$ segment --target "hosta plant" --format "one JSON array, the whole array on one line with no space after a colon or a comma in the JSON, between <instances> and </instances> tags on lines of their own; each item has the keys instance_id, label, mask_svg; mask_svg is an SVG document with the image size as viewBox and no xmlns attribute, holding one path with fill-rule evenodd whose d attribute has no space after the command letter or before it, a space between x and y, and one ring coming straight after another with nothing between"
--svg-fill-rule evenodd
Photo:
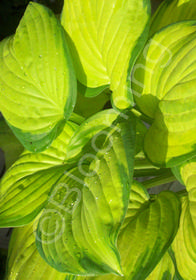
<instances>
[{"instance_id":1,"label":"hosta plant","mask_svg":"<svg viewBox=\"0 0 196 280\"><path fill-rule=\"evenodd\" d=\"M5 279L10 280L72 280L105 280L109 279L142 280L176 279L195 280L196 276L196 8L195 0L165 0L152 18L150 0L66 0L59 20L47 7L33 2L29 4L14 35L0 42L0 110L3 116L0 121L0 147L4 152L6 163L6 171L0 182L0 227L14 227L9 248ZM158 194L147 189L177 180L185 187L181 192L162 191Z\"/></svg>"}]
</instances>

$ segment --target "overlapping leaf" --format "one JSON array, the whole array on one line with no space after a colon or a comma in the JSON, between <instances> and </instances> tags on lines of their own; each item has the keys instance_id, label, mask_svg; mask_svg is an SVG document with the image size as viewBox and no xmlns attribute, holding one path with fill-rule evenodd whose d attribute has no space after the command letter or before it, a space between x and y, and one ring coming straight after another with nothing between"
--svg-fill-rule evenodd
<instances>
[{"instance_id":1,"label":"overlapping leaf","mask_svg":"<svg viewBox=\"0 0 196 280\"><path fill-rule=\"evenodd\" d=\"M3 118L1 118L0 121L0 148L4 153L6 169L8 169L16 160L22 152L24 149L23 147L18 140L14 135L9 127Z\"/></svg>"},{"instance_id":2,"label":"overlapping leaf","mask_svg":"<svg viewBox=\"0 0 196 280\"><path fill-rule=\"evenodd\" d=\"M182 212L180 222L180 226L177 234L172 245L172 249L175 256L177 267L180 274L184 280L192 280L196 279L196 156L182 165L178 167L174 168L174 174L183 182L186 187L189 196L182 197Z\"/></svg>"},{"instance_id":3,"label":"overlapping leaf","mask_svg":"<svg viewBox=\"0 0 196 280\"><path fill-rule=\"evenodd\" d=\"M159 7L153 17L151 21L150 36L152 35L157 31L166 26L173 23L185 20L196 20L196 9L195 0L165 0Z\"/></svg>"},{"instance_id":4,"label":"overlapping leaf","mask_svg":"<svg viewBox=\"0 0 196 280\"><path fill-rule=\"evenodd\" d=\"M101 144L103 138L109 134L107 128L113 128L118 130L116 125L121 118L125 120L131 115L127 112L121 113L113 109L109 109L100 112L90 117L89 119L82 123L73 136L67 148L67 160L76 157L80 157L84 153L84 149L87 143L89 143L88 152L92 147L91 151L97 152L99 149L99 141ZM138 119L136 119L136 132L135 155L139 154L143 149L143 142L144 136L147 130L144 124Z\"/></svg>"},{"instance_id":5,"label":"overlapping leaf","mask_svg":"<svg viewBox=\"0 0 196 280\"><path fill-rule=\"evenodd\" d=\"M108 85L113 92L113 101L115 106L121 109L125 109L131 105L133 101L130 86L130 72L137 56L143 46L148 34L148 26L150 11L150 0L114 0L110 1L98 0L85 0L73 1L69 0L64 2L64 8L62 14L62 23L70 38L69 42L74 62L78 80L84 85L93 89L101 86Z\"/></svg>"},{"instance_id":6,"label":"overlapping leaf","mask_svg":"<svg viewBox=\"0 0 196 280\"><path fill-rule=\"evenodd\" d=\"M14 229L12 235L9 247L9 252L7 266L6 280L61 280L65 280L66 275L57 271L51 267L42 259L37 250L35 242L35 235L34 231L36 222L35 221L30 224L24 227Z\"/></svg>"},{"instance_id":7,"label":"overlapping leaf","mask_svg":"<svg viewBox=\"0 0 196 280\"><path fill-rule=\"evenodd\" d=\"M148 43L136 64L133 75L133 87L135 95L136 103L145 114L154 119L153 123L145 137L144 146L145 151L150 160L156 165L171 166L178 164L195 153L196 148L195 144L196 140L196 94L195 90L196 84L196 63L195 59L196 53L196 21L186 21L188 22L179 23L172 25L154 35L154 36Z\"/></svg>"},{"instance_id":8,"label":"overlapping leaf","mask_svg":"<svg viewBox=\"0 0 196 280\"><path fill-rule=\"evenodd\" d=\"M99 148L99 146L95 143L100 141L99 140L99 139L108 135L108 131L104 130L108 128L111 129L112 127L115 128L115 123L119 120L117 119L121 118L120 113L112 109L108 109L100 112L92 116L84 122L82 123L73 136L67 148L67 159L69 159L77 156L81 157L83 153L83 149L90 140L90 147L94 147L94 152L98 152ZM127 116L123 115L126 120Z\"/></svg>"},{"instance_id":9,"label":"overlapping leaf","mask_svg":"<svg viewBox=\"0 0 196 280\"><path fill-rule=\"evenodd\" d=\"M119 279L134 280L138 280L145 279L156 266L170 245L177 231L180 214L180 201L174 193L170 192L163 192L157 196L154 200L151 200L145 189L138 183L134 182L131 193L128 214L119 236L118 241L118 246L120 253L124 277L111 275L92 277L89 280L115 280ZM76 277L74 278L67 276L67 280L75 279L79 280L88 279L85 277Z\"/></svg>"},{"instance_id":10,"label":"overlapping leaf","mask_svg":"<svg viewBox=\"0 0 196 280\"><path fill-rule=\"evenodd\" d=\"M103 92L97 96L89 98L84 96L85 87L82 85L78 83L78 88L77 101L74 110L76 113L85 117L89 117L94 114L100 111L109 100L110 98L109 94L106 94L106 92Z\"/></svg>"},{"instance_id":11,"label":"overlapping leaf","mask_svg":"<svg viewBox=\"0 0 196 280\"><path fill-rule=\"evenodd\" d=\"M92 275L110 273L121 274L120 257L116 246L116 242L119 230L127 209L131 184L133 173L135 130L135 118L131 115L126 121L122 117L118 118L115 126L111 126L108 133L104 138L99 150L94 154L85 154L89 157L94 157L89 163L79 161L77 165L71 170L65 173L54 189L50 196L48 203L39 222L37 233L37 246L40 253L45 260L52 266L60 271L80 275ZM80 127L77 134L71 139L81 139L78 135L82 135L85 130L87 137L81 141L88 142L90 130L94 136L94 131L90 125L91 122L86 122L86 130L85 125ZM100 124L103 125L101 121L103 117L104 112L100 112ZM97 118L97 126L99 129L99 118ZM107 117L115 116L111 114ZM94 128L96 131L96 124Z\"/></svg>"},{"instance_id":12,"label":"overlapping leaf","mask_svg":"<svg viewBox=\"0 0 196 280\"><path fill-rule=\"evenodd\" d=\"M49 9L36 3L30 2L14 36L7 38L1 42L0 47L0 109L15 134L26 148L31 151L43 151L58 136L65 122L72 113L76 97L76 80L74 71L63 28Z\"/></svg>"},{"instance_id":13,"label":"overlapping leaf","mask_svg":"<svg viewBox=\"0 0 196 280\"><path fill-rule=\"evenodd\" d=\"M74 122L68 121L65 126L63 131L48 149L41 153L33 153L25 151L6 173L0 183L0 227L20 226L28 223L33 220L43 207L47 199L49 193L53 185L60 179L63 174L63 170L67 168L63 165L66 155L66 149L72 135L77 126Z\"/></svg>"},{"instance_id":14,"label":"overlapping leaf","mask_svg":"<svg viewBox=\"0 0 196 280\"><path fill-rule=\"evenodd\" d=\"M146 279L147 280L173 280L175 276L175 268L171 258L168 252L167 251L161 260L155 268L151 273Z\"/></svg>"},{"instance_id":15,"label":"overlapping leaf","mask_svg":"<svg viewBox=\"0 0 196 280\"><path fill-rule=\"evenodd\" d=\"M178 224L180 213L180 203L174 194L170 192L162 192L155 201L149 203L147 207L143 206L138 212L134 218L130 218L130 221L121 234L118 241L121 255L124 274L126 279L130 280L134 279L135 280L145 279L155 267L168 248L176 234L178 228Z\"/></svg>"}]
</instances>

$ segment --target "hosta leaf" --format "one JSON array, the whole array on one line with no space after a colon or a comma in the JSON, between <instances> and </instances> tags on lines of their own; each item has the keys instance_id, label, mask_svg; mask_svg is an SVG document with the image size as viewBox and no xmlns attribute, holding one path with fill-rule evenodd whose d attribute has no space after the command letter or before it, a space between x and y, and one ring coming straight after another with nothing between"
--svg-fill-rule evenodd
<instances>
[{"instance_id":1,"label":"hosta leaf","mask_svg":"<svg viewBox=\"0 0 196 280\"><path fill-rule=\"evenodd\" d=\"M80 85L78 88L77 101L74 110L76 113L85 117L89 117L94 114L98 112L103 108L107 101L109 101L110 97L109 96L105 91L103 92L97 96L89 98L84 96L83 92L85 89L85 87L80 84Z\"/></svg>"},{"instance_id":2,"label":"hosta leaf","mask_svg":"<svg viewBox=\"0 0 196 280\"><path fill-rule=\"evenodd\" d=\"M177 230L180 213L180 204L175 194L168 192L161 192L155 201L151 202L149 200L149 205L145 205L138 212L135 217L131 218L129 223L124 229L119 238L118 242L121 255L123 271L124 271L125 279L132 280L132 279L136 280L145 279L157 264L166 251L175 236Z\"/></svg>"},{"instance_id":3,"label":"hosta leaf","mask_svg":"<svg viewBox=\"0 0 196 280\"><path fill-rule=\"evenodd\" d=\"M92 152L96 153L99 149L99 143L103 137L105 137L108 135L111 128L118 130L117 125L120 119L124 119L125 120L130 117L130 113L126 111L124 113L120 113L113 109L109 109L100 112L92 116L82 123L75 132L67 148L67 160L76 156L81 157L82 152L83 154L85 152L83 150L88 142ZM143 139L147 129L143 123L138 119L136 119L136 137L135 150L135 154L138 154L143 148Z\"/></svg>"},{"instance_id":4,"label":"hosta leaf","mask_svg":"<svg viewBox=\"0 0 196 280\"><path fill-rule=\"evenodd\" d=\"M107 136L109 132L104 130L109 128L109 130L112 128L117 129L115 125L118 121L118 118L124 117L126 119L128 116L125 114L121 114L113 109L109 109L100 112L92 116L82 123L73 136L67 148L67 159L69 159L76 156L80 156L81 158L82 150L85 146L90 140L90 146L94 147L94 152L97 152L99 148L97 144L96 144L102 136L106 137Z\"/></svg>"},{"instance_id":5,"label":"hosta leaf","mask_svg":"<svg viewBox=\"0 0 196 280\"><path fill-rule=\"evenodd\" d=\"M46 263L41 257L38 252L36 247L35 240L35 235L34 231L35 227L35 221L26 226L14 229L12 235L9 247L9 250L7 266L6 280L61 280L65 280L66 275L57 271Z\"/></svg>"},{"instance_id":6,"label":"hosta leaf","mask_svg":"<svg viewBox=\"0 0 196 280\"><path fill-rule=\"evenodd\" d=\"M148 157L155 165L168 166L174 166L195 154L196 146L196 109L196 94L195 90L196 84L196 62L194 59L196 55L196 21L186 21L186 22L174 24L155 34L153 38L148 43L136 64L133 75L133 88L136 95L136 103L145 114L154 119L153 123L145 137L144 145L144 149Z\"/></svg>"},{"instance_id":7,"label":"hosta leaf","mask_svg":"<svg viewBox=\"0 0 196 280\"><path fill-rule=\"evenodd\" d=\"M175 276L175 268L171 258L168 252L167 251L161 260L155 268L151 273L146 279L147 280L173 280Z\"/></svg>"},{"instance_id":8,"label":"hosta leaf","mask_svg":"<svg viewBox=\"0 0 196 280\"><path fill-rule=\"evenodd\" d=\"M77 125L72 122L68 121L65 126L63 131L47 150L41 153L33 153L25 151L6 173L0 183L0 227L9 227L25 225L33 220L43 207L47 199L49 193L52 187L61 177L66 168L63 164L66 156L66 149L72 135L77 126Z\"/></svg>"},{"instance_id":9,"label":"hosta leaf","mask_svg":"<svg viewBox=\"0 0 196 280\"><path fill-rule=\"evenodd\" d=\"M48 147L51 143L59 134L65 122L69 117L74 107L76 96L76 79L63 28L49 9L36 3L31 2L28 6L14 36L7 38L0 43L0 109L15 134L26 148L31 151L41 151Z\"/></svg>"},{"instance_id":10,"label":"hosta leaf","mask_svg":"<svg viewBox=\"0 0 196 280\"><path fill-rule=\"evenodd\" d=\"M18 140L14 135L9 127L3 118L1 118L0 121L0 149L4 152L6 169L7 169L13 164L24 149L23 147Z\"/></svg>"},{"instance_id":11,"label":"hosta leaf","mask_svg":"<svg viewBox=\"0 0 196 280\"><path fill-rule=\"evenodd\" d=\"M195 0L165 0L159 7L153 17L151 22L150 35L150 36L154 34L155 32L168 25L177 22L185 20L196 20L196 9Z\"/></svg>"},{"instance_id":12,"label":"hosta leaf","mask_svg":"<svg viewBox=\"0 0 196 280\"><path fill-rule=\"evenodd\" d=\"M99 0L85 0L73 1L69 0L64 2L64 6L61 21L70 38L69 43L73 57L78 80L84 85L90 88L95 88L109 85L113 93L113 102L116 107L123 109L131 106L133 101L130 86L130 73L136 58L139 52L143 46L148 35L148 30L150 10L150 0L113 0L109 1Z\"/></svg>"},{"instance_id":13,"label":"hosta leaf","mask_svg":"<svg viewBox=\"0 0 196 280\"><path fill-rule=\"evenodd\" d=\"M85 86L78 81L78 90L86 97L95 97L106 91L109 91L109 85L106 85L94 88L90 88Z\"/></svg>"},{"instance_id":14,"label":"hosta leaf","mask_svg":"<svg viewBox=\"0 0 196 280\"><path fill-rule=\"evenodd\" d=\"M131 191L129 199L129 203L128 208L126 215L126 219L129 220L133 218L134 216L138 214L138 211L141 211L142 207L145 206L147 201L149 204L150 197L147 191L139 182L135 181L132 184Z\"/></svg>"},{"instance_id":15,"label":"hosta leaf","mask_svg":"<svg viewBox=\"0 0 196 280\"><path fill-rule=\"evenodd\" d=\"M133 173L134 149L135 134L134 119L135 118L131 117L126 120L120 119L115 128L111 127L110 132L101 146L102 150L98 151L93 160L88 164L81 164L80 162L71 170L65 173L52 192L48 203L39 222L37 233L37 246L40 253L45 260L52 266L60 271L74 274L85 275L112 273L121 274L120 259L116 245L116 241L121 224L127 210L130 190Z\"/></svg>"},{"instance_id":16,"label":"hosta leaf","mask_svg":"<svg viewBox=\"0 0 196 280\"><path fill-rule=\"evenodd\" d=\"M156 266L170 245L177 231L180 214L180 201L174 193L170 192L162 192L153 200L150 199L148 194L144 188L140 184L135 182L132 188L129 207L130 210L122 230L118 238L118 246L120 253L122 266L124 274L124 277L112 275L93 277L89 280L115 280L119 279L134 280L138 280L145 279ZM80 280L88 278L83 277L76 277L75 279ZM67 275L67 280L71 280L72 278ZM156 278L157 280L162 278Z\"/></svg>"},{"instance_id":17,"label":"hosta leaf","mask_svg":"<svg viewBox=\"0 0 196 280\"><path fill-rule=\"evenodd\" d=\"M196 279L196 157L193 158L180 166L176 168L174 174L178 173L178 176L180 176L182 181L186 187L189 196L182 197L182 212L180 222L180 226L177 234L172 245L172 249L175 256L177 267L180 274L184 280L192 280Z\"/></svg>"}]
</instances>

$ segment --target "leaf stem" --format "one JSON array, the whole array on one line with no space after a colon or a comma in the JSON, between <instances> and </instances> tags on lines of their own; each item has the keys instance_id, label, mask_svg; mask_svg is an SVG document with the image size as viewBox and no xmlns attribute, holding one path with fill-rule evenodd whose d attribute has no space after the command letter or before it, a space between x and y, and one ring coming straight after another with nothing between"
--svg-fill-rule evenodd
<instances>
[{"instance_id":1,"label":"leaf stem","mask_svg":"<svg viewBox=\"0 0 196 280\"><path fill-rule=\"evenodd\" d=\"M152 124L153 120L147 116L141 113L141 112L134 108L132 108L131 111L134 115L143 121L149 124Z\"/></svg>"},{"instance_id":2,"label":"leaf stem","mask_svg":"<svg viewBox=\"0 0 196 280\"><path fill-rule=\"evenodd\" d=\"M163 171L165 174L165 170L164 172L163 169L148 168L146 169L134 169L134 175L132 176L137 177L148 177L157 176L163 174Z\"/></svg>"},{"instance_id":3,"label":"leaf stem","mask_svg":"<svg viewBox=\"0 0 196 280\"><path fill-rule=\"evenodd\" d=\"M161 168L156 167L150 163L147 159L136 158L134 162L134 169L138 170L139 169L150 169L154 168L152 169L157 169L157 170Z\"/></svg>"},{"instance_id":4,"label":"leaf stem","mask_svg":"<svg viewBox=\"0 0 196 280\"><path fill-rule=\"evenodd\" d=\"M187 196L188 194L187 190L185 189L180 191L179 191L175 194L178 194L179 197Z\"/></svg>"},{"instance_id":5,"label":"leaf stem","mask_svg":"<svg viewBox=\"0 0 196 280\"><path fill-rule=\"evenodd\" d=\"M147 189L158 186L164 184L169 183L175 181L176 181L175 175L174 177L170 170L169 169L167 173L166 171L166 173L151 179L147 180L141 183L147 188Z\"/></svg>"}]
</instances>

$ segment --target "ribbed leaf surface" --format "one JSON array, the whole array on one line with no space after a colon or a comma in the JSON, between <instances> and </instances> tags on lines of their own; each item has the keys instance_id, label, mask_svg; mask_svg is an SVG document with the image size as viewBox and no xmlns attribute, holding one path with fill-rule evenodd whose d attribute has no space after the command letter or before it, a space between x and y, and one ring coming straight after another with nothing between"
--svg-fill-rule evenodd
<instances>
[{"instance_id":1,"label":"ribbed leaf surface","mask_svg":"<svg viewBox=\"0 0 196 280\"><path fill-rule=\"evenodd\" d=\"M170 192L163 192L160 194L152 201L144 188L140 184L135 182L132 186L129 208L130 210L122 230L120 233L118 240L118 246L120 253L122 266L124 277L112 275L100 276L88 278L86 277L78 277L72 278L72 276L67 276L67 280L75 279L80 280L118 280L122 279L131 280L138 280L145 279L149 275L159 262L164 255L174 238L177 231L180 214L180 201L174 193ZM156 280L161 279L157 277ZM172 276L173 274L173 268L172 270Z\"/></svg>"},{"instance_id":2,"label":"ribbed leaf surface","mask_svg":"<svg viewBox=\"0 0 196 280\"><path fill-rule=\"evenodd\" d=\"M196 93L195 89L196 85L196 21L186 21L188 22L179 23L172 25L154 35L154 36L148 43L136 64L133 76L133 87L136 95L136 103L145 114L154 119L153 123L145 137L144 145L144 149L148 157L155 165L168 166L175 166L187 158L195 154L196 146Z\"/></svg>"},{"instance_id":3,"label":"ribbed leaf surface","mask_svg":"<svg viewBox=\"0 0 196 280\"><path fill-rule=\"evenodd\" d=\"M33 220L43 207L47 199L49 193L52 187L61 177L66 168L63 164L66 156L66 149L72 135L77 126L76 124L68 121L62 132L48 149L41 153L33 153L25 151L6 173L0 183L0 227L9 227L25 225Z\"/></svg>"},{"instance_id":4,"label":"ribbed leaf surface","mask_svg":"<svg viewBox=\"0 0 196 280\"><path fill-rule=\"evenodd\" d=\"M35 243L35 235L34 230L36 222L34 222L24 227L14 229L12 235L9 247L9 251L7 267L6 280L65 280L66 275L57 271L51 267L42 259L37 250Z\"/></svg>"},{"instance_id":5,"label":"ribbed leaf surface","mask_svg":"<svg viewBox=\"0 0 196 280\"><path fill-rule=\"evenodd\" d=\"M70 38L70 46L77 74L78 80L87 87L94 88L110 84L110 88L113 92L113 101L115 106L121 109L125 109L131 105L133 101L131 94L130 83L130 72L137 56L143 46L148 34L148 28L150 9L150 0L113 0L109 1L99 0L83 0L75 1L69 0L64 2L64 8L62 14L62 23Z\"/></svg>"},{"instance_id":6,"label":"ribbed leaf surface","mask_svg":"<svg viewBox=\"0 0 196 280\"><path fill-rule=\"evenodd\" d=\"M25 147L31 151L41 151L48 147L54 139L58 136L63 125L70 115L74 107L76 96L76 80L74 71L63 28L50 10L36 3L31 2L28 6L14 36L7 38L1 42L0 47L0 109L16 135Z\"/></svg>"},{"instance_id":7,"label":"ribbed leaf surface","mask_svg":"<svg viewBox=\"0 0 196 280\"><path fill-rule=\"evenodd\" d=\"M185 20L196 20L196 9L195 0L165 0L159 7L153 17L151 21L150 36L152 36L155 32L168 25L177 22Z\"/></svg>"},{"instance_id":8,"label":"ribbed leaf surface","mask_svg":"<svg viewBox=\"0 0 196 280\"><path fill-rule=\"evenodd\" d=\"M124 122L123 118L117 123L115 128L110 127L110 133L106 138L101 146L102 150L96 153L94 159L88 164L82 164L78 163L75 168L65 173L52 192L48 203L39 222L37 233L37 246L40 253L48 263L60 271L79 275L92 275L110 273L114 273L121 274L120 259L116 246L116 242L119 230L127 209L133 171L135 132L134 117L131 117Z\"/></svg>"},{"instance_id":9,"label":"ribbed leaf surface","mask_svg":"<svg viewBox=\"0 0 196 280\"><path fill-rule=\"evenodd\" d=\"M182 212L180 222L180 226L177 234L172 245L172 249L174 253L177 265L178 270L183 279L188 280L192 280L196 279L196 158L192 158L194 159L188 161L188 162L177 168L175 168L175 175L177 172L179 177L180 176L182 181L186 187L189 196L182 198Z\"/></svg>"},{"instance_id":10,"label":"ribbed leaf surface","mask_svg":"<svg viewBox=\"0 0 196 280\"><path fill-rule=\"evenodd\" d=\"M163 257L156 267L155 268L151 273L146 279L147 280L173 280L175 276L175 268L171 258L168 252L163 256Z\"/></svg>"},{"instance_id":11,"label":"ribbed leaf surface","mask_svg":"<svg viewBox=\"0 0 196 280\"><path fill-rule=\"evenodd\" d=\"M107 136L109 132L105 129L117 129L116 124L121 117L119 112L112 109L108 109L100 112L92 116L82 123L75 132L67 148L67 159L70 159L77 156L81 157L84 152L83 150L86 145L89 144L93 149L94 147L94 153L98 152L99 148L98 143L96 142L100 142L99 139ZM129 115L122 115L126 119Z\"/></svg>"}]
</instances>

